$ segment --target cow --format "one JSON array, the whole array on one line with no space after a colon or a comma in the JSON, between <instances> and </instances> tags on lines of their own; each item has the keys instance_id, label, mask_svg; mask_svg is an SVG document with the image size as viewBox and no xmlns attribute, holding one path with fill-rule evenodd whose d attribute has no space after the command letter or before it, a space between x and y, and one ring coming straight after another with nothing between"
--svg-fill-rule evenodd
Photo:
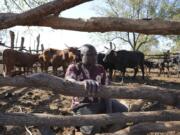
<instances>
[{"instance_id":1,"label":"cow","mask_svg":"<svg viewBox=\"0 0 180 135\"><path fill-rule=\"evenodd\" d=\"M53 74L56 75L57 75L57 69L62 66L63 68L64 74L66 70L66 69L70 63L75 62L81 61L80 60L80 50L79 52L78 48L73 47L69 47L68 49L61 50L50 48L47 49L43 51L43 53L39 56L41 65L41 69L45 71L46 72L48 71L48 67L51 66L53 67Z\"/></svg>"},{"instance_id":2,"label":"cow","mask_svg":"<svg viewBox=\"0 0 180 135\"><path fill-rule=\"evenodd\" d=\"M134 77L135 79L138 70L138 66L140 66L142 73L142 77L144 80L144 54L142 52L136 51L118 50L120 51L109 50L105 56L104 58L104 62L109 64L114 68L117 70L120 70L122 73L122 82L125 75L126 69L127 68L134 68ZM113 74L109 75L112 76L112 75Z\"/></svg>"},{"instance_id":3,"label":"cow","mask_svg":"<svg viewBox=\"0 0 180 135\"><path fill-rule=\"evenodd\" d=\"M177 72L179 78L180 76L180 54L179 54L173 59L173 63L177 65Z\"/></svg>"},{"instance_id":4,"label":"cow","mask_svg":"<svg viewBox=\"0 0 180 135\"><path fill-rule=\"evenodd\" d=\"M104 53L98 53L97 56L97 63L103 66L106 71L109 70L109 76L110 78L108 79L112 80L112 76L114 67L110 64L103 61L103 59L104 59L106 54Z\"/></svg>"},{"instance_id":5,"label":"cow","mask_svg":"<svg viewBox=\"0 0 180 135\"><path fill-rule=\"evenodd\" d=\"M4 76L13 76L17 74L15 73L22 74L21 70L18 72L14 71L14 68L17 67L18 67L20 70L22 66L24 70L24 74L26 72L29 72L29 69L33 67L33 64L39 61L38 54L33 54L22 52L20 52L16 50L9 49L5 49L3 52L3 64Z\"/></svg>"},{"instance_id":6,"label":"cow","mask_svg":"<svg viewBox=\"0 0 180 135\"><path fill-rule=\"evenodd\" d=\"M145 66L148 70L148 74L150 74L151 70L152 69L159 68L160 70L161 65L162 65L164 64L160 63L148 60L144 60L144 64Z\"/></svg>"}]
</instances>

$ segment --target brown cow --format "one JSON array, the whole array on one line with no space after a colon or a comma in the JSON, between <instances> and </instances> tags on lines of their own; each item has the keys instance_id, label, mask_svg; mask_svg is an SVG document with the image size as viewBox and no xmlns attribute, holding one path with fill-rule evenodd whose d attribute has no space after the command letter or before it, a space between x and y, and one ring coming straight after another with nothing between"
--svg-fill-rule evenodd
<instances>
[{"instance_id":1,"label":"brown cow","mask_svg":"<svg viewBox=\"0 0 180 135\"><path fill-rule=\"evenodd\" d=\"M33 67L33 64L39 61L38 54L33 54L21 52L15 50L9 49L5 49L3 53L3 64L4 76L12 76L16 75L17 72L13 69L16 67L17 67L20 69L22 66L24 70L24 73L29 71L29 69ZM18 74L22 74L21 69L18 73Z\"/></svg>"},{"instance_id":2,"label":"brown cow","mask_svg":"<svg viewBox=\"0 0 180 135\"><path fill-rule=\"evenodd\" d=\"M39 56L41 63L40 61L41 65L41 69L46 72L48 71L48 67L51 66L53 67L53 74L56 75L57 75L57 69L62 66L63 68L64 74L65 72L67 67L70 63L75 62L80 60L80 50L79 52L78 48L70 47L70 48L62 50L59 50L51 48L44 50L44 52Z\"/></svg>"}]
</instances>

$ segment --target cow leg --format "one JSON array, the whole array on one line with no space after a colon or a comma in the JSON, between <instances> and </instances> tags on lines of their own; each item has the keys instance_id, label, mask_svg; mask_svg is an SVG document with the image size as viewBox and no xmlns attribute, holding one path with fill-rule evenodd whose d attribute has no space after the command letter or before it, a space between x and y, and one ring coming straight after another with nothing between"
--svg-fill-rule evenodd
<instances>
[{"instance_id":1,"label":"cow leg","mask_svg":"<svg viewBox=\"0 0 180 135\"><path fill-rule=\"evenodd\" d=\"M160 66L159 76L158 74L159 78L161 74L162 74L163 70L162 66L161 68Z\"/></svg>"},{"instance_id":2,"label":"cow leg","mask_svg":"<svg viewBox=\"0 0 180 135\"><path fill-rule=\"evenodd\" d=\"M138 67L137 67L135 68L134 69L134 77L132 78L135 78L138 71Z\"/></svg>"},{"instance_id":3,"label":"cow leg","mask_svg":"<svg viewBox=\"0 0 180 135\"><path fill-rule=\"evenodd\" d=\"M45 65L44 64L40 64L40 66L41 72L45 72L45 67L44 69Z\"/></svg>"},{"instance_id":4,"label":"cow leg","mask_svg":"<svg viewBox=\"0 0 180 135\"><path fill-rule=\"evenodd\" d=\"M6 76L9 77L9 76L12 77L13 76L14 66L12 65L6 65Z\"/></svg>"},{"instance_id":5,"label":"cow leg","mask_svg":"<svg viewBox=\"0 0 180 135\"><path fill-rule=\"evenodd\" d=\"M122 71L122 78L121 82L123 85L124 81L124 80L126 69L127 68L122 69L121 73Z\"/></svg>"},{"instance_id":6,"label":"cow leg","mask_svg":"<svg viewBox=\"0 0 180 135\"><path fill-rule=\"evenodd\" d=\"M150 74L151 68L149 68L149 76Z\"/></svg>"},{"instance_id":7,"label":"cow leg","mask_svg":"<svg viewBox=\"0 0 180 135\"><path fill-rule=\"evenodd\" d=\"M26 71L26 67L23 67L24 73L25 76L27 72Z\"/></svg>"},{"instance_id":8,"label":"cow leg","mask_svg":"<svg viewBox=\"0 0 180 135\"><path fill-rule=\"evenodd\" d=\"M63 66L63 70L64 76L65 76L67 68L67 66Z\"/></svg>"},{"instance_id":9,"label":"cow leg","mask_svg":"<svg viewBox=\"0 0 180 135\"><path fill-rule=\"evenodd\" d=\"M109 77L110 81L112 81L112 77L113 71L112 69L109 69Z\"/></svg>"},{"instance_id":10,"label":"cow leg","mask_svg":"<svg viewBox=\"0 0 180 135\"><path fill-rule=\"evenodd\" d=\"M144 79L144 64L141 64L140 69L141 67L142 75L142 79ZM149 75L150 73L151 67L150 69L149 67Z\"/></svg>"},{"instance_id":11,"label":"cow leg","mask_svg":"<svg viewBox=\"0 0 180 135\"><path fill-rule=\"evenodd\" d=\"M31 67L27 67L27 75L31 73L30 72L33 70L32 69ZM31 68L31 71L30 70Z\"/></svg>"},{"instance_id":12,"label":"cow leg","mask_svg":"<svg viewBox=\"0 0 180 135\"><path fill-rule=\"evenodd\" d=\"M5 65L4 63L3 67L4 73L3 72L4 77L12 76L10 75L12 74L10 74L12 70L13 69L9 67L12 67L9 65Z\"/></svg>"},{"instance_id":13,"label":"cow leg","mask_svg":"<svg viewBox=\"0 0 180 135\"><path fill-rule=\"evenodd\" d=\"M53 75L57 75L57 67L53 66Z\"/></svg>"},{"instance_id":14,"label":"cow leg","mask_svg":"<svg viewBox=\"0 0 180 135\"><path fill-rule=\"evenodd\" d=\"M170 77L169 64L167 67L167 77Z\"/></svg>"},{"instance_id":15,"label":"cow leg","mask_svg":"<svg viewBox=\"0 0 180 135\"><path fill-rule=\"evenodd\" d=\"M116 70L113 70L112 76L112 80L114 80L115 82L116 78Z\"/></svg>"},{"instance_id":16,"label":"cow leg","mask_svg":"<svg viewBox=\"0 0 180 135\"><path fill-rule=\"evenodd\" d=\"M44 63L44 69L45 73L49 73L48 72L49 63Z\"/></svg>"}]
</instances>

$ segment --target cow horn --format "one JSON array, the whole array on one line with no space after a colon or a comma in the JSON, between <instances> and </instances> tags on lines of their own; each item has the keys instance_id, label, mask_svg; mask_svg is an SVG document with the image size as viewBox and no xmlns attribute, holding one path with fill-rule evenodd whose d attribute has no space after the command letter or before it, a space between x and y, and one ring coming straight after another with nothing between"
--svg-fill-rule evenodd
<instances>
[{"instance_id":1,"label":"cow horn","mask_svg":"<svg viewBox=\"0 0 180 135\"><path fill-rule=\"evenodd\" d=\"M109 48L105 46L103 47L108 50L109 50Z\"/></svg>"},{"instance_id":2,"label":"cow horn","mask_svg":"<svg viewBox=\"0 0 180 135\"><path fill-rule=\"evenodd\" d=\"M112 48L112 42L110 42L110 50L114 50Z\"/></svg>"},{"instance_id":3,"label":"cow horn","mask_svg":"<svg viewBox=\"0 0 180 135\"><path fill-rule=\"evenodd\" d=\"M64 45L68 48L70 47L68 45L64 43Z\"/></svg>"},{"instance_id":4,"label":"cow horn","mask_svg":"<svg viewBox=\"0 0 180 135\"><path fill-rule=\"evenodd\" d=\"M114 43L113 42L114 48L113 50L116 50L116 44Z\"/></svg>"}]
</instances>

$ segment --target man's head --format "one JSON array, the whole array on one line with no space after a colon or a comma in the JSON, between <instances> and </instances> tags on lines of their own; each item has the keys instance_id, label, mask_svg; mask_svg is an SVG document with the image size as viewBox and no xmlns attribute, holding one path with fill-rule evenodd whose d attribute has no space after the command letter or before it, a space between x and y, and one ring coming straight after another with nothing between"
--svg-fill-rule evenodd
<instances>
[{"instance_id":1,"label":"man's head","mask_svg":"<svg viewBox=\"0 0 180 135\"><path fill-rule=\"evenodd\" d=\"M95 48L93 48L95 47L89 44L86 44L81 47L81 51L82 63L88 65L95 65L97 60L97 53Z\"/></svg>"}]
</instances>

